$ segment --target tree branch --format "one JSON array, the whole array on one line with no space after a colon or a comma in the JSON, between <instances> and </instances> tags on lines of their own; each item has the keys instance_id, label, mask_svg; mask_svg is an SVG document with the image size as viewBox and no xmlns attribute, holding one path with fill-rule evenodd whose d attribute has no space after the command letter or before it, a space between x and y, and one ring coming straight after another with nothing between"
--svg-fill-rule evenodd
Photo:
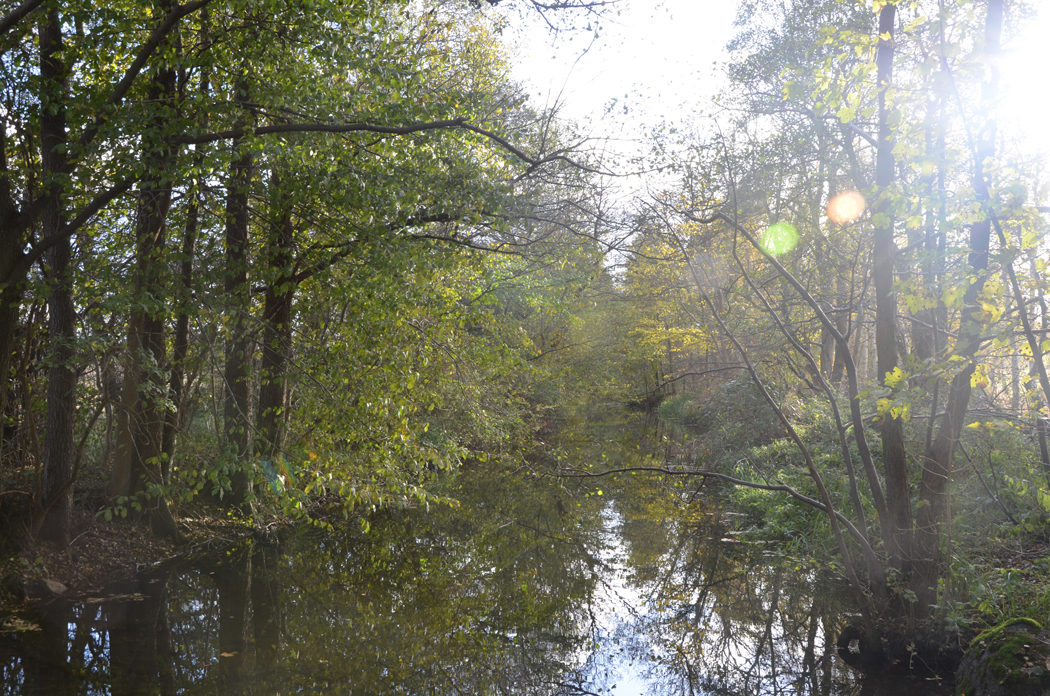
<instances>
[{"instance_id":1,"label":"tree branch","mask_svg":"<svg viewBox=\"0 0 1050 696\"><path fill-rule=\"evenodd\" d=\"M213 0L195 0L187 4L175 7L154 31L146 42L140 49L135 59L113 91L100 112L80 136L77 143L77 153L82 152L91 142L111 115L113 107L117 106L125 97L150 58L164 39L175 27L182 18L208 5Z\"/></svg>"},{"instance_id":2,"label":"tree branch","mask_svg":"<svg viewBox=\"0 0 1050 696\"><path fill-rule=\"evenodd\" d=\"M252 129L236 128L223 131L192 136L182 136L175 139L175 144L203 144L243 137L249 134L256 136L287 133L328 133L339 134L355 132L368 132L384 134L403 135L432 130L455 128L462 128L465 124L465 118L455 118L422 123L405 126L387 126L362 122L343 124L305 123L292 123L263 126Z\"/></svg>"},{"instance_id":3,"label":"tree branch","mask_svg":"<svg viewBox=\"0 0 1050 696\"><path fill-rule=\"evenodd\" d=\"M401 126L391 126L360 122L341 124L311 123L291 123L262 126L252 129L237 128L211 133L180 136L174 140L175 144L204 144L252 135L257 136L288 133L324 133L341 134L357 132L366 132L393 135L407 135L419 132L446 129L457 129L469 131L487 138L529 165L531 171L545 164L557 161L562 161L579 170L594 174L615 176L615 173L587 166L576 161L564 154L568 150L562 149L540 157L532 157L500 135L471 124L462 117Z\"/></svg>"},{"instance_id":4,"label":"tree branch","mask_svg":"<svg viewBox=\"0 0 1050 696\"><path fill-rule=\"evenodd\" d=\"M129 178L100 194L93 200L71 221L62 227L59 233L43 239L32 247L15 266L6 280L8 282L15 278L22 277L42 255L56 244L74 234L93 217L114 199L127 192L136 182L138 178Z\"/></svg>"},{"instance_id":5,"label":"tree branch","mask_svg":"<svg viewBox=\"0 0 1050 696\"><path fill-rule=\"evenodd\" d=\"M597 478L624 473L657 473L674 476L712 478L736 485L755 489L787 493L796 499L826 514L828 509L819 501L803 494L787 484L764 484L737 478L717 472L696 470L679 470L662 467L641 466L639 467L625 467L598 472L585 472L577 471L572 473L560 471L552 475L561 478ZM853 524L850 520L837 511L833 511L836 519L846 527L852 537L863 547L868 545L868 541Z\"/></svg>"},{"instance_id":6,"label":"tree branch","mask_svg":"<svg viewBox=\"0 0 1050 696\"><path fill-rule=\"evenodd\" d=\"M0 20L0 38L16 25L26 16L41 4L44 0L27 0L21 5L10 12Z\"/></svg>"},{"instance_id":7,"label":"tree branch","mask_svg":"<svg viewBox=\"0 0 1050 696\"><path fill-rule=\"evenodd\" d=\"M841 333L801 282L792 274L772 255L768 253L748 230L723 213L717 212L706 218L699 218L687 211L677 211L692 222L705 225L720 221L730 226L744 236L749 242L801 296L814 312L821 324L834 339L842 351L847 375L848 393L850 400L850 410L855 439L882 529L888 529L888 510L882 486L877 474L873 458L866 439L864 420L861 412L859 394L859 379L846 336Z\"/></svg>"}]
</instances>

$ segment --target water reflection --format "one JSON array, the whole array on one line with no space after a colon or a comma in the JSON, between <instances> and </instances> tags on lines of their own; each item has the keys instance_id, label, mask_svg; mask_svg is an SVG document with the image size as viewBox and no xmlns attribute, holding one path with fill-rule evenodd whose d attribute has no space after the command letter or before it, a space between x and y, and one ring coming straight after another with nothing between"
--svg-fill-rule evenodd
<instances>
[{"instance_id":1,"label":"water reflection","mask_svg":"<svg viewBox=\"0 0 1050 696\"><path fill-rule=\"evenodd\" d=\"M1 685L4 694L201 694L205 693L488 694L769 694L874 694L879 685L862 683L833 656L834 636L845 621L835 578L827 569L780 556L762 546L734 542L717 508L717 493L669 487L651 479L633 479L608 486L601 496L580 481L561 481L522 470L501 472L484 469L464 471L449 494L461 500L461 507L388 512L372 518L367 534L354 525L331 533L300 531L275 539L251 540L184 561L147 568L108 598L72 605L56 602L38 607L40 631L0 634ZM626 465L662 459L677 445L658 429L617 419L603 425L579 422L570 426L566 457ZM924 682L892 686L894 695L929 693Z\"/></svg>"},{"instance_id":2,"label":"water reflection","mask_svg":"<svg viewBox=\"0 0 1050 696\"><path fill-rule=\"evenodd\" d=\"M358 529L290 534L278 544L252 540L178 566L168 565L141 572L131 586L112 589L118 598L72 606L55 603L38 607L41 630L2 636L0 650L5 694L111 693L115 694L250 693L491 694L556 693L561 676L574 669L590 640L591 599L601 574L596 504L567 511L558 486L546 479L488 472L465 472L456 492L462 507L394 512L373 517L367 534Z\"/></svg>"}]
</instances>

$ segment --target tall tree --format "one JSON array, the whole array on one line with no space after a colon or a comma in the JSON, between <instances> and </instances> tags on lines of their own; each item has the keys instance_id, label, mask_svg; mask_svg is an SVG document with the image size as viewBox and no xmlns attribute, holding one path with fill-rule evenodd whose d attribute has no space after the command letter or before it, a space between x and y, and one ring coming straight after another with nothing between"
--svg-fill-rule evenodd
<instances>
[{"instance_id":1,"label":"tall tree","mask_svg":"<svg viewBox=\"0 0 1050 696\"><path fill-rule=\"evenodd\" d=\"M893 107L893 71L896 6L894 2L884 2L879 12L877 58L878 140L876 149L875 180L877 200L873 220L874 227L872 273L876 299L876 313L875 324L878 380L882 383L898 368L897 296L894 290L894 263L896 258L894 199L897 193L892 187L896 178L896 164L893 152L895 139L891 122L898 113ZM892 529L887 530L892 565L902 569L912 558L912 520L907 461L902 418L892 412L884 415L881 427L883 463Z\"/></svg>"},{"instance_id":2,"label":"tall tree","mask_svg":"<svg viewBox=\"0 0 1050 696\"><path fill-rule=\"evenodd\" d=\"M921 506L917 517L917 587L921 589L920 606L928 606L936 600L937 582L945 573L941 543L947 518L953 456L966 418L980 349L987 326L994 319L982 305L981 296L988 277L992 210L987 178L989 160L994 157L997 126L994 109L998 97L1003 11L1003 0L989 0L984 33L984 49L987 66L987 77L982 86L980 110L981 120L974 156L972 180L981 211L970 227L967 283L958 339L952 354L964 360L964 367L953 376L937 437L925 454L920 491Z\"/></svg>"},{"instance_id":3,"label":"tall tree","mask_svg":"<svg viewBox=\"0 0 1050 696\"><path fill-rule=\"evenodd\" d=\"M135 306L129 319L124 389L121 401L121 443L109 488L110 496L137 496L139 506L149 509L151 520L159 533L179 538L165 497L150 488L162 485L161 462L167 397L164 380L167 358L165 331L167 319L167 267L165 253L168 212L171 202L178 148L171 143L171 133L177 130L177 78L175 45L167 35L162 50L163 59L154 66L147 99L153 108L144 136L141 156L145 173L139 184L135 233ZM165 0L158 7L157 17L167 17L172 13L175 3Z\"/></svg>"},{"instance_id":4,"label":"tall tree","mask_svg":"<svg viewBox=\"0 0 1050 696\"><path fill-rule=\"evenodd\" d=\"M43 237L54 243L47 255L49 269L48 324L51 346L48 386L48 402L42 473L42 502L45 512L41 536L68 545L72 503L72 485L76 404L76 373L74 362L76 314L72 293L72 251L69 237L63 233L66 220L64 204L65 197L63 177L67 162L66 110L68 69L65 61L61 19L57 4L50 4L41 12L39 24L40 78L40 140L42 175L47 192L42 218Z\"/></svg>"}]
</instances>

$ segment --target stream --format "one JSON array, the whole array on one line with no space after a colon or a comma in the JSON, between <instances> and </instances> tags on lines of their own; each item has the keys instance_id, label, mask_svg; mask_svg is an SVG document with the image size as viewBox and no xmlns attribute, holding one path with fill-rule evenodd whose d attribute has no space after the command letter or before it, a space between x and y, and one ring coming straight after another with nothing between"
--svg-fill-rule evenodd
<instances>
[{"instance_id":1,"label":"stream","mask_svg":"<svg viewBox=\"0 0 1050 696\"><path fill-rule=\"evenodd\" d=\"M377 513L329 531L306 528L201 554L189 561L142 569L134 581L99 598L39 605L29 619L33 629L0 633L0 691L5 694L370 694L523 694L629 696L714 694L943 695L951 692L941 681L924 679L864 680L835 656L834 637L853 618L841 579L827 561L793 558L775 544L740 541L732 515L721 510L716 491L663 487L643 477L585 480L542 476L548 464L513 468L465 467L443 493L459 502ZM574 425L560 446L564 461L576 467L599 462L619 466L664 458L669 436L639 416L619 412Z\"/></svg>"}]
</instances>

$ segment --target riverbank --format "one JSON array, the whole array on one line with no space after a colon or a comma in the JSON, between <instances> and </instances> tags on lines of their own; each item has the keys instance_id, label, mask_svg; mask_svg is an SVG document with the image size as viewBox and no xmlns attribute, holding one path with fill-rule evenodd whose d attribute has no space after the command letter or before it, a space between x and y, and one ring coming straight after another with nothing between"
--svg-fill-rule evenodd
<instances>
[{"instance_id":1,"label":"riverbank","mask_svg":"<svg viewBox=\"0 0 1050 696\"><path fill-rule=\"evenodd\" d=\"M178 557L190 556L218 548L232 546L247 538L277 527L280 521L275 516L262 516L254 521L230 516L217 509L204 505L195 505L183 510L175 519L186 540L183 544L155 535L146 520L122 520L106 521L99 512L79 506L73 509L73 533L69 546L34 540L26 536L19 542L12 542L0 559L0 576L2 583L0 594L0 617L14 617L27 602L46 601L59 597L73 602L102 600L133 579L138 571Z\"/></svg>"}]
</instances>

